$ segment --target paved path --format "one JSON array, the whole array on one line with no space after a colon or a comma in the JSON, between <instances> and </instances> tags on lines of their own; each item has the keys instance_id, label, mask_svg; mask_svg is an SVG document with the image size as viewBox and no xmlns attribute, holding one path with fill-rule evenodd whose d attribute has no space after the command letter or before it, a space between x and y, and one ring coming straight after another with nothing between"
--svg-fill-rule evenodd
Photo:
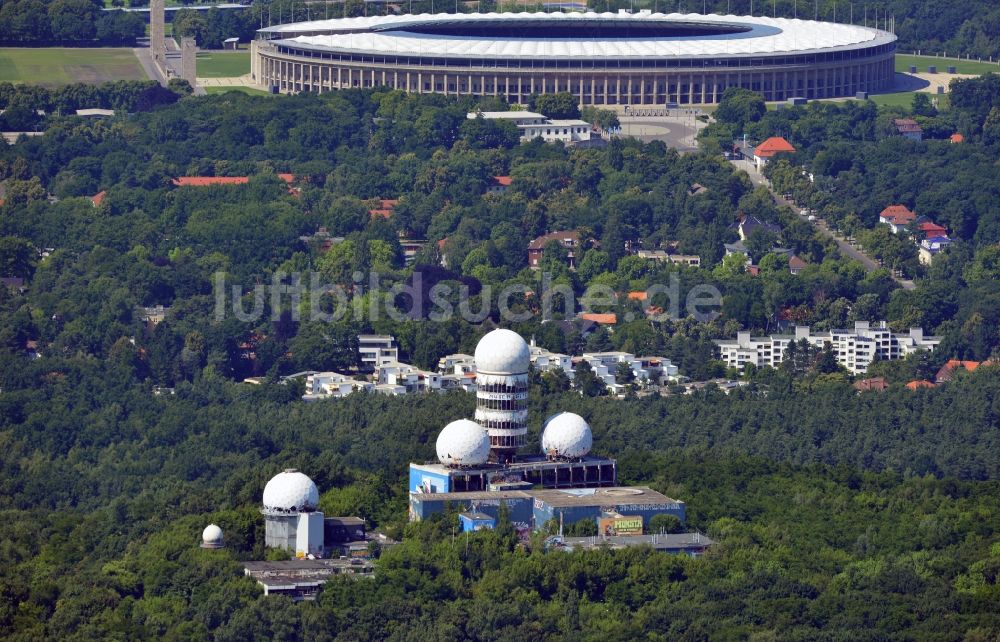
<instances>
[{"instance_id":1,"label":"paved path","mask_svg":"<svg viewBox=\"0 0 1000 642\"><path fill-rule=\"evenodd\" d=\"M823 235L833 240L837 245L841 253L848 257L861 263L867 271L873 271L882 268L877 261L868 256L846 239L829 228L824 220L818 219L812 221L815 228ZM763 185L769 189L778 204L792 208L802 218L807 221L807 217L801 214L801 209L793 202L774 193L768 180L756 171L754 164L746 160L733 160L731 164L747 172L752 182L756 185ZM911 290L915 288L915 283L911 280L893 277L903 289Z\"/></svg>"},{"instance_id":2,"label":"paved path","mask_svg":"<svg viewBox=\"0 0 1000 642\"><path fill-rule=\"evenodd\" d=\"M668 146L683 152L697 150L696 134L705 125L696 119L695 115L701 111L690 109L671 110L676 115L666 116L629 116L619 115L622 136L633 136L645 142L656 140L662 141Z\"/></svg>"},{"instance_id":3,"label":"paved path","mask_svg":"<svg viewBox=\"0 0 1000 642\"><path fill-rule=\"evenodd\" d=\"M133 48L133 52L143 68L148 78L155 80L163 86L167 86L167 80L163 75L158 66L153 63L152 57L148 48Z\"/></svg>"}]
</instances>

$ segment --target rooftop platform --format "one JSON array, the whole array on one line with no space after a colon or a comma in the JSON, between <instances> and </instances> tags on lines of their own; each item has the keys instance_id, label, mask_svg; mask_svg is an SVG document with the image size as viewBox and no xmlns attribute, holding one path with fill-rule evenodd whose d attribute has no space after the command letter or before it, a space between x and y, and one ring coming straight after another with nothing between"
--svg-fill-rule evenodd
<instances>
[{"instance_id":1,"label":"rooftop platform","mask_svg":"<svg viewBox=\"0 0 1000 642\"><path fill-rule=\"evenodd\" d=\"M495 463L466 467L449 467L436 462L410 465L410 492L464 492L490 490L491 485L500 485L513 482L526 482L542 488L579 488L613 486L617 484L617 465L614 459L590 456L575 460L550 460L541 455L519 456L515 462L504 465Z\"/></svg>"}]
</instances>

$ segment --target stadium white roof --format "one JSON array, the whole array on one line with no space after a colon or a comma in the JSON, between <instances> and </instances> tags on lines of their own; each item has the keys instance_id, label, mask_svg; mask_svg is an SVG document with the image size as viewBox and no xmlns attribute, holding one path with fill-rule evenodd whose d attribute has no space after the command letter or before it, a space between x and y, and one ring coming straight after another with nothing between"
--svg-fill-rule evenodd
<instances>
[{"instance_id":1,"label":"stadium white roof","mask_svg":"<svg viewBox=\"0 0 1000 642\"><path fill-rule=\"evenodd\" d=\"M264 28L259 31L263 36L290 46L326 51L435 57L492 58L653 58L768 55L871 46L893 42L897 38L889 32L863 26L796 19L722 15L642 13L631 14L587 12L578 13L428 14L348 18L295 23ZM500 21L515 25L519 22L542 21L549 24L583 27L581 38L559 38L464 35L407 31L406 26L418 28L439 22L455 28L465 24L476 27ZM587 27L638 24L651 21L680 26L687 24L742 28L744 32L686 36L660 36L637 33L635 37L619 38L586 37Z\"/></svg>"}]
</instances>

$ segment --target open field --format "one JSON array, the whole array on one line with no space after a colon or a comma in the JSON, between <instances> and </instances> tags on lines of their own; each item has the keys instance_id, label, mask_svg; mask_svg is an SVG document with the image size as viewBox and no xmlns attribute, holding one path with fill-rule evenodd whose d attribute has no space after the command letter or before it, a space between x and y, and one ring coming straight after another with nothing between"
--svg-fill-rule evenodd
<instances>
[{"instance_id":1,"label":"open field","mask_svg":"<svg viewBox=\"0 0 1000 642\"><path fill-rule=\"evenodd\" d=\"M251 87L241 86L230 86L226 87L204 87L206 94L220 94L230 92L232 91L245 93L250 95L263 96L268 96L273 95L268 92Z\"/></svg>"},{"instance_id":2,"label":"open field","mask_svg":"<svg viewBox=\"0 0 1000 642\"><path fill-rule=\"evenodd\" d=\"M227 77L238 77L250 73L250 51L243 51L223 52L219 51L205 52L199 52L197 59L197 76L206 78Z\"/></svg>"},{"instance_id":3,"label":"open field","mask_svg":"<svg viewBox=\"0 0 1000 642\"><path fill-rule=\"evenodd\" d=\"M55 86L79 82L93 84L114 80L144 80L148 77L130 48L0 48L0 82L26 83Z\"/></svg>"},{"instance_id":4,"label":"open field","mask_svg":"<svg viewBox=\"0 0 1000 642\"><path fill-rule=\"evenodd\" d=\"M918 56L897 54L895 60L896 72L908 72L910 65L916 65L919 72L926 72L928 66L936 66L939 73L944 73L949 66L956 66L956 73L963 74L982 74L990 72L1000 73L1000 66L996 63L957 60L930 56Z\"/></svg>"}]
</instances>

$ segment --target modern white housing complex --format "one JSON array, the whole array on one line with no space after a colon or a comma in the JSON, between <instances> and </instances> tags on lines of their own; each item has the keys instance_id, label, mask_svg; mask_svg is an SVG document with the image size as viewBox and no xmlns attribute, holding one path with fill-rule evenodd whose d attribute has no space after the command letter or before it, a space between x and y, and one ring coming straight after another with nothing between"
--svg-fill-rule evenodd
<instances>
[{"instance_id":1,"label":"modern white housing complex","mask_svg":"<svg viewBox=\"0 0 1000 642\"><path fill-rule=\"evenodd\" d=\"M375 369L383 363L398 361L398 348L392 335L358 335L358 347L362 368L370 371Z\"/></svg>"},{"instance_id":2,"label":"modern white housing complex","mask_svg":"<svg viewBox=\"0 0 1000 642\"><path fill-rule=\"evenodd\" d=\"M574 142L591 140L591 125L585 121L576 119L559 120L555 119L549 119L542 114L524 111L509 111L507 112L469 112L466 118L473 119L481 116L488 120L504 120L512 122L517 126L522 141L526 141L536 138L541 138L547 142L559 140L566 142Z\"/></svg>"},{"instance_id":3,"label":"modern white housing complex","mask_svg":"<svg viewBox=\"0 0 1000 642\"><path fill-rule=\"evenodd\" d=\"M637 357L631 353L616 351L610 352L584 353L581 359L587 362L598 377L603 380L612 394L621 394L625 392L625 385L617 383L616 376L619 363L627 363L632 370L637 382L646 381L659 384L665 381L675 380L678 375L678 368L667 359L656 357Z\"/></svg>"},{"instance_id":4,"label":"modern white housing complex","mask_svg":"<svg viewBox=\"0 0 1000 642\"><path fill-rule=\"evenodd\" d=\"M435 391L442 389L442 377L439 373L423 370L412 365L393 361L380 364L376 370L377 380L380 385L402 386L406 393Z\"/></svg>"},{"instance_id":5,"label":"modern white housing complex","mask_svg":"<svg viewBox=\"0 0 1000 642\"><path fill-rule=\"evenodd\" d=\"M533 338L529 346L530 356L530 361L535 371L542 372L558 370L562 370L571 381L574 376L574 372L572 358L568 355L559 353L555 353L536 345Z\"/></svg>"},{"instance_id":6,"label":"modern white housing complex","mask_svg":"<svg viewBox=\"0 0 1000 642\"><path fill-rule=\"evenodd\" d=\"M742 368L748 364L776 367L784 360L791 342L805 340L811 345L821 349L829 343L836 356L838 363L854 374L865 373L872 361L898 359L920 350L934 351L942 338L935 336L924 336L922 328L911 328L908 334L892 333L884 321L873 325L868 322L857 321L853 330L837 329L828 332L812 333L808 326L796 326L794 334L779 334L760 337L751 337L749 332L739 332L736 340L717 340L721 358L730 367Z\"/></svg>"},{"instance_id":7,"label":"modern white housing complex","mask_svg":"<svg viewBox=\"0 0 1000 642\"><path fill-rule=\"evenodd\" d=\"M373 383L352 378L346 375L335 372L321 372L310 374L306 379L306 392L301 398L306 401L328 398L341 398L357 391L373 391L375 387Z\"/></svg>"}]
</instances>

